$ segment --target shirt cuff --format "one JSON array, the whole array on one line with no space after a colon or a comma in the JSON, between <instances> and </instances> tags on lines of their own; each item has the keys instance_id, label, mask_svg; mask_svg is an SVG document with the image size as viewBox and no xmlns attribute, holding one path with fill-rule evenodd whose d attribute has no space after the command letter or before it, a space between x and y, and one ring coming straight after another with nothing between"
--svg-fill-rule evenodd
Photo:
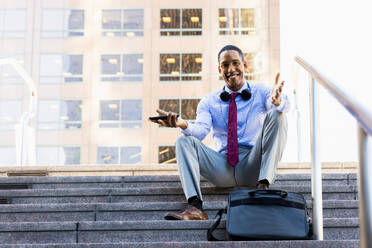
<instances>
[{"instance_id":1,"label":"shirt cuff","mask_svg":"<svg viewBox=\"0 0 372 248\"><path fill-rule=\"evenodd\" d=\"M181 133L187 136L191 136L192 134L192 123L188 122L187 123L187 128L185 129L181 129Z\"/></svg>"}]
</instances>

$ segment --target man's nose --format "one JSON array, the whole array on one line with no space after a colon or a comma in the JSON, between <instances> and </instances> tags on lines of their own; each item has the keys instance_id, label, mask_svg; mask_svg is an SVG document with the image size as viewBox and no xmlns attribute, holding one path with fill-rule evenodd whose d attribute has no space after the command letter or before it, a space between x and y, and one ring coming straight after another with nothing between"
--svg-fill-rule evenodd
<instances>
[{"instance_id":1,"label":"man's nose","mask_svg":"<svg viewBox=\"0 0 372 248\"><path fill-rule=\"evenodd\" d=\"M233 71L234 71L235 68L234 67L232 63L230 63L228 67L228 72Z\"/></svg>"}]
</instances>

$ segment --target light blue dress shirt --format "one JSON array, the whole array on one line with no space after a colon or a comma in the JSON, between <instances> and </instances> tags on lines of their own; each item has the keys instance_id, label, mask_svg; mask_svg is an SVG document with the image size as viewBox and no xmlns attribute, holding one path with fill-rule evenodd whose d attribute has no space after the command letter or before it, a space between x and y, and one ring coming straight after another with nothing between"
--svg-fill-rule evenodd
<instances>
[{"instance_id":1,"label":"light blue dress shirt","mask_svg":"<svg viewBox=\"0 0 372 248\"><path fill-rule=\"evenodd\" d=\"M271 109L276 109L281 112L288 112L290 108L290 103L287 95L281 93L281 102L279 106L276 106L271 103L270 96L271 88L263 84L250 85L252 97L248 100L243 100L240 95L236 97L237 111L238 146L253 147L262 128L264 119L267 112ZM197 115L195 123L188 122L188 127L181 131L184 135L190 135L202 140L209 134L211 127L213 128L213 140L215 144L215 150L219 152L224 152L227 148L227 135L228 111L229 101L225 102L220 99L220 95L223 89L217 91L209 94L202 98L197 107ZM245 83L243 87L237 92L241 93L243 90L248 88L248 83ZM234 92L225 86L225 90L230 93Z\"/></svg>"}]
</instances>

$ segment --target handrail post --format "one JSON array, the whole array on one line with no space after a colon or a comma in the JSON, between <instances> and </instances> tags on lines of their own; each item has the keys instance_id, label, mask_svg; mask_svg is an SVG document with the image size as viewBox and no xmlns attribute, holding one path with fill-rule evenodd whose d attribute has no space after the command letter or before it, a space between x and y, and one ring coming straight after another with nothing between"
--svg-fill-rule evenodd
<instances>
[{"instance_id":1,"label":"handrail post","mask_svg":"<svg viewBox=\"0 0 372 248\"><path fill-rule=\"evenodd\" d=\"M372 184L371 180L372 172L372 137L368 135L362 127L358 124L359 159L358 181L359 209L360 231L360 246L363 248L368 248L372 247Z\"/></svg>"},{"instance_id":2,"label":"handrail post","mask_svg":"<svg viewBox=\"0 0 372 248\"><path fill-rule=\"evenodd\" d=\"M311 76L310 91L310 104L311 112L310 110L311 130L311 144L312 166L312 176L311 180L312 184L312 199L313 221L313 231L315 240L323 240L323 220L322 197L322 174L321 170L320 149L320 143L319 120L319 97L318 86L315 81L316 80Z\"/></svg>"}]
</instances>

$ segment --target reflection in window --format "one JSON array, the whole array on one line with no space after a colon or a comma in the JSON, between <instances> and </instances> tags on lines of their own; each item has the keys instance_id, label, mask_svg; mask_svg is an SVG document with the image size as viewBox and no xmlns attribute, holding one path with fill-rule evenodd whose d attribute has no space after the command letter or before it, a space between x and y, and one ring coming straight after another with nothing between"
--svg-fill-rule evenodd
<instances>
[{"instance_id":1,"label":"reflection in window","mask_svg":"<svg viewBox=\"0 0 372 248\"><path fill-rule=\"evenodd\" d=\"M141 163L142 154L141 153L141 147L137 146L110 147L100 146L97 149L97 164L137 164Z\"/></svg>"},{"instance_id":2,"label":"reflection in window","mask_svg":"<svg viewBox=\"0 0 372 248\"><path fill-rule=\"evenodd\" d=\"M100 103L100 127L103 128L141 128L142 124L142 100L101 100Z\"/></svg>"},{"instance_id":3,"label":"reflection in window","mask_svg":"<svg viewBox=\"0 0 372 248\"><path fill-rule=\"evenodd\" d=\"M24 9L0 9L0 37L3 38L23 38L25 37L26 25L26 10Z\"/></svg>"},{"instance_id":4,"label":"reflection in window","mask_svg":"<svg viewBox=\"0 0 372 248\"><path fill-rule=\"evenodd\" d=\"M233 8L226 9L221 7L219 10L219 34L222 35L252 35L256 34L255 14L255 10L252 8L241 8L243 9Z\"/></svg>"},{"instance_id":5,"label":"reflection in window","mask_svg":"<svg viewBox=\"0 0 372 248\"><path fill-rule=\"evenodd\" d=\"M176 158L176 153L175 146L159 146L158 159L158 163L161 164L177 163Z\"/></svg>"},{"instance_id":6,"label":"reflection in window","mask_svg":"<svg viewBox=\"0 0 372 248\"><path fill-rule=\"evenodd\" d=\"M15 70L13 66L3 64L5 65L0 65L0 83L6 83L4 84L13 83L23 83L24 81L17 71ZM12 58L16 60L16 61L20 66L24 67L24 56L22 55L2 55L1 54L0 59L5 59Z\"/></svg>"},{"instance_id":7,"label":"reflection in window","mask_svg":"<svg viewBox=\"0 0 372 248\"><path fill-rule=\"evenodd\" d=\"M144 36L143 28L144 29L144 9L125 9L123 10L119 9L114 10L102 10L102 28L103 30L102 35L112 37L125 37Z\"/></svg>"},{"instance_id":8,"label":"reflection in window","mask_svg":"<svg viewBox=\"0 0 372 248\"><path fill-rule=\"evenodd\" d=\"M196 118L196 112L197 106L200 101L200 99L162 99L160 100L159 101L159 108L164 110L167 111L172 111L172 112L180 114L181 112L181 117L186 120L195 120Z\"/></svg>"},{"instance_id":9,"label":"reflection in window","mask_svg":"<svg viewBox=\"0 0 372 248\"><path fill-rule=\"evenodd\" d=\"M202 71L202 54L160 54L160 81L189 81L200 80L202 79L201 75Z\"/></svg>"},{"instance_id":10,"label":"reflection in window","mask_svg":"<svg viewBox=\"0 0 372 248\"><path fill-rule=\"evenodd\" d=\"M82 116L81 112L82 102L81 100L40 100L38 110L38 128L41 129L51 130L66 129L76 129L82 127Z\"/></svg>"},{"instance_id":11,"label":"reflection in window","mask_svg":"<svg viewBox=\"0 0 372 248\"><path fill-rule=\"evenodd\" d=\"M161 9L160 12L160 32L161 36L178 36L182 35L186 36L193 35L202 35L202 9Z\"/></svg>"},{"instance_id":12,"label":"reflection in window","mask_svg":"<svg viewBox=\"0 0 372 248\"><path fill-rule=\"evenodd\" d=\"M118 82L132 82L143 81L143 54L124 54L120 55L101 55L101 81Z\"/></svg>"},{"instance_id":13,"label":"reflection in window","mask_svg":"<svg viewBox=\"0 0 372 248\"><path fill-rule=\"evenodd\" d=\"M41 60L40 65L40 83L71 83L82 82L83 76L82 78L83 70L83 55L72 55L50 54L41 54L40 59Z\"/></svg>"},{"instance_id":14,"label":"reflection in window","mask_svg":"<svg viewBox=\"0 0 372 248\"><path fill-rule=\"evenodd\" d=\"M80 164L80 147L72 146L39 146L36 151L37 155L37 163L43 165L75 165Z\"/></svg>"},{"instance_id":15,"label":"reflection in window","mask_svg":"<svg viewBox=\"0 0 372 248\"><path fill-rule=\"evenodd\" d=\"M42 14L41 36L44 38L56 38L65 37L84 36L84 10L74 9L43 9Z\"/></svg>"},{"instance_id":16,"label":"reflection in window","mask_svg":"<svg viewBox=\"0 0 372 248\"><path fill-rule=\"evenodd\" d=\"M22 101L20 100L1 100L0 103L0 130L14 130L15 125L20 122L20 118L22 114Z\"/></svg>"},{"instance_id":17,"label":"reflection in window","mask_svg":"<svg viewBox=\"0 0 372 248\"><path fill-rule=\"evenodd\" d=\"M0 165L4 165L6 166L11 165L15 165L16 163L16 151L15 147L0 147Z\"/></svg>"}]
</instances>

